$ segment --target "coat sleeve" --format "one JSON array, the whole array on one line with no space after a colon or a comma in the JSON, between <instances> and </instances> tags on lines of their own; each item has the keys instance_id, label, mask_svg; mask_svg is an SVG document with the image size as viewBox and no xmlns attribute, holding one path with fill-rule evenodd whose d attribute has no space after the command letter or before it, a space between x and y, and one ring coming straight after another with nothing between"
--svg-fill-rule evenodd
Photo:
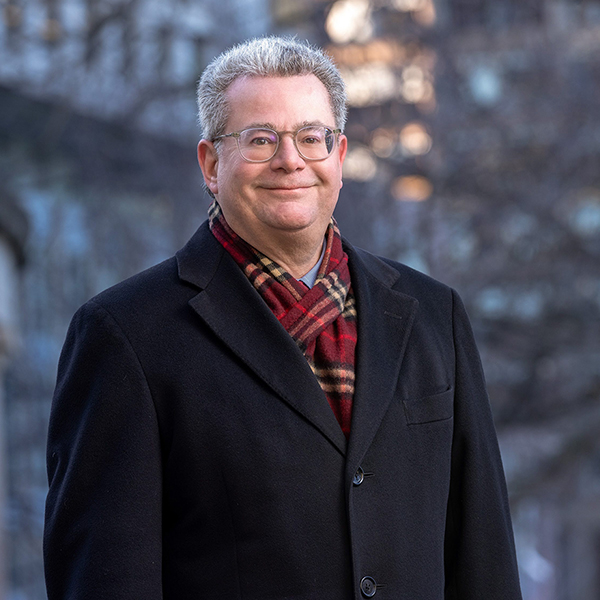
<instances>
[{"instance_id":1,"label":"coat sleeve","mask_svg":"<svg viewBox=\"0 0 600 600\"><path fill-rule=\"evenodd\" d=\"M85 599L138 600L157 600L161 599L161 456L156 413L143 369L128 339L110 314L96 303L90 302L77 312L70 326L59 364L57 384L51 412L47 452L49 491L47 499L44 538L45 573L49 600Z\"/></svg>"},{"instance_id":2,"label":"coat sleeve","mask_svg":"<svg viewBox=\"0 0 600 600\"><path fill-rule=\"evenodd\" d=\"M446 600L520 600L521 596L507 492L502 464L479 356L465 309L457 294L453 291L453 321L455 352L455 404L451 483L448 508L446 538Z\"/></svg>"}]
</instances>

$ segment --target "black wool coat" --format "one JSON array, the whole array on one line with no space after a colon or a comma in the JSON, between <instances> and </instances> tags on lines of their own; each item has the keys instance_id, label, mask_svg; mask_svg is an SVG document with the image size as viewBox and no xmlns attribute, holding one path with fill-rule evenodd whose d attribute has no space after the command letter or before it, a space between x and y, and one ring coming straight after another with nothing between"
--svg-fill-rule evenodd
<instances>
[{"instance_id":1,"label":"black wool coat","mask_svg":"<svg viewBox=\"0 0 600 600\"><path fill-rule=\"evenodd\" d=\"M48 600L357 600L368 597L386 600L519 600L520 593L504 477L478 355L462 303L451 289L411 269L346 245L358 312L357 376L350 438L347 442L317 381L299 349L205 223L177 256L104 292L84 305L74 316L61 357L49 431L47 459L50 487L47 502L44 545Z\"/></svg>"}]
</instances>

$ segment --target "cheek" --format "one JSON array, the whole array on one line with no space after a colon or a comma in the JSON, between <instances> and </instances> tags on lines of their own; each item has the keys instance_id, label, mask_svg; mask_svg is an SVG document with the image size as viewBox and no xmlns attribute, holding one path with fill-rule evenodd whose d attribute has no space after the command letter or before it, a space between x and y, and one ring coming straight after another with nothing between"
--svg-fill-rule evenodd
<instances>
[{"instance_id":1,"label":"cheek","mask_svg":"<svg viewBox=\"0 0 600 600\"><path fill-rule=\"evenodd\" d=\"M323 175L332 190L337 190L341 189L343 184L342 177L342 170L340 165L333 168Z\"/></svg>"},{"instance_id":2,"label":"cheek","mask_svg":"<svg viewBox=\"0 0 600 600\"><path fill-rule=\"evenodd\" d=\"M219 172L219 183L222 188L226 187L229 193L238 193L244 190L244 194L248 192L248 188L256 181L258 176L256 171L250 163L244 163L240 165L228 165Z\"/></svg>"}]
</instances>

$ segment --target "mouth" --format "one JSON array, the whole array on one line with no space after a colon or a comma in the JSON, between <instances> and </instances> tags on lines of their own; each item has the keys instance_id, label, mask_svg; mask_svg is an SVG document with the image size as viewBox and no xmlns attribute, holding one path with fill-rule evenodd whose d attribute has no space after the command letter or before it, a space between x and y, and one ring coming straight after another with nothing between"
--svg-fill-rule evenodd
<instances>
[{"instance_id":1,"label":"mouth","mask_svg":"<svg viewBox=\"0 0 600 600\"><path fill-rule=\"evenodd\" d=\"M284 186L270 185L263 185L259 187L272 191L293 191L304 190L309 189L313 185L288 185Z\"/></svg>"}]
</instances>

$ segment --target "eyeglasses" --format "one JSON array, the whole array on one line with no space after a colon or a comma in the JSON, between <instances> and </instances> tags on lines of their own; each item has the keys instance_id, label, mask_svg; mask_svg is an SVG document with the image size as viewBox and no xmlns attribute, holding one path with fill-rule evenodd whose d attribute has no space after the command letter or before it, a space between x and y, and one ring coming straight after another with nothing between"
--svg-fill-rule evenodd
<instances>
[{"instance_id":1,"label":"eyeglasses","mask_svg":"<svg viewBox=\"0 0 600 600\"><path fill-rule=\"evenodd\" d=\"M299 154L303 159L313 161L323 160L329 157L334 149L337 134L341 133L341 129L332 129L322 126L306 126L295 132L286 131L278 132L268 128L251 128L214 137L213 142L223 138L232 137L236 139L238 150L245 161L254 163L267 162L274 157L278 149L282 134L291 134L295 146Z\"/></svg>"}]
</instances>

